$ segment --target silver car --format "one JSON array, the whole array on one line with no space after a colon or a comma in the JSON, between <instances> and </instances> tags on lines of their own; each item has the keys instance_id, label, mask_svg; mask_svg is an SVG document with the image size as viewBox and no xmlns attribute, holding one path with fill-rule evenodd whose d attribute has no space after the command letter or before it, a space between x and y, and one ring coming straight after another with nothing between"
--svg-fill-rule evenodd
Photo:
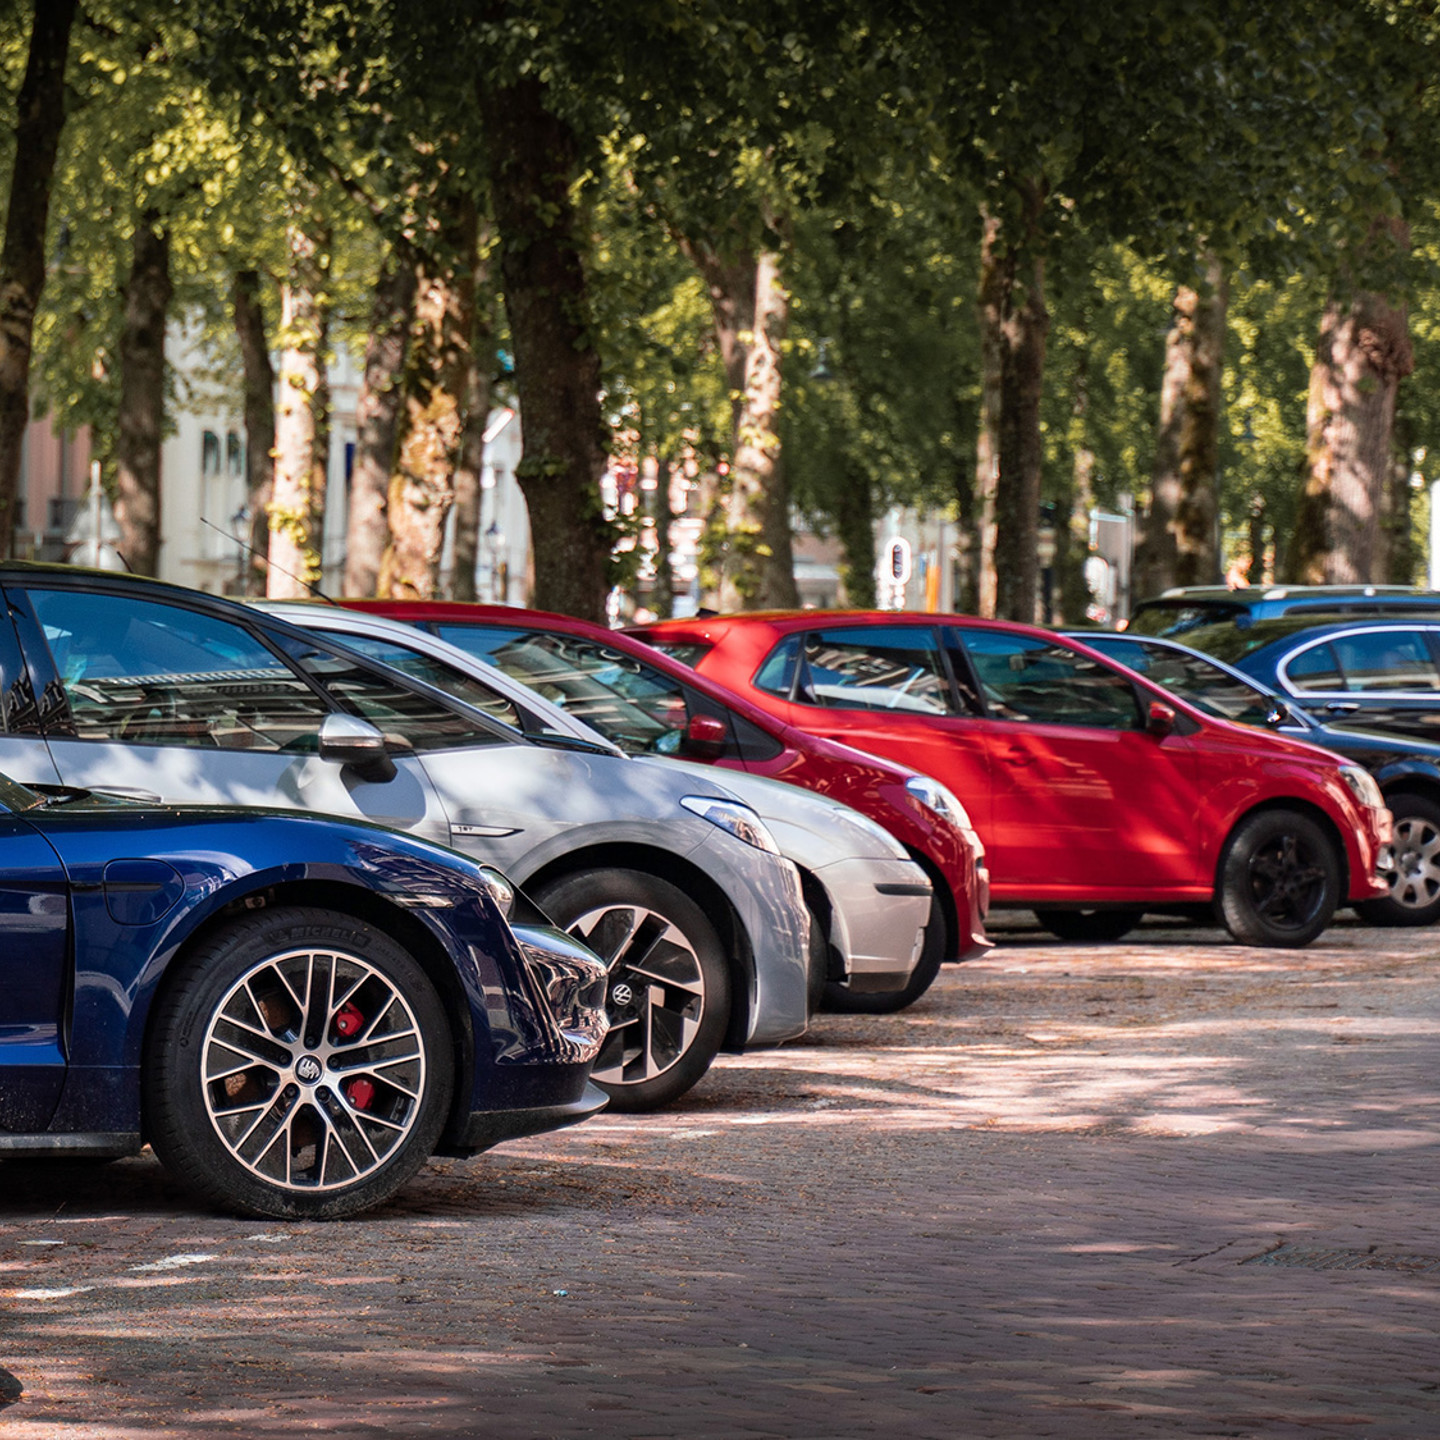
<instances>
[{"instance_id":1,"label":"silver car","mask_svg":"<svg viewBox=\"0 0 1440 1440\"><path fill-rule=\"evenodd\" d=\"M159 582L52 567L4 564L0 576L10 618L0 621L4 730L0 735L0 768L24 783L65 785L166 802L283 806L367 818L453 845L508 873L560 924L585 940L610 966L610 1032L594 1076L620 1108L652 1108L687 1091L720 1050L775 1044L804 1033L808 1019L809 923L798 874L755 812L707 775L634 764L575 736L528 736L398 672L248 607Z\"/></svg>"},{"instance_id":2,"label":"silver car","mask_svg":"<svg viewBox=\"0 0 1440 1440\"><path fill-rule=\"evenodd\" d=\"M866 994L904 990L921 957L933 890L926 873L884 827L846 805L801 788L740 771L726 771L723 784L759 814L785 854L800 870L816 950L811 978L814 999L828 979ZM393 666L527 732L569 737L623 755L610 741L515 678L448 642L397 620L310 602L262 602L260 608L312 630L335 636L368 657ZM699 784L715 773L711 767L670 758L635 757L629 762L646 770L685 771Z\"/></svg>"}]
</instances>

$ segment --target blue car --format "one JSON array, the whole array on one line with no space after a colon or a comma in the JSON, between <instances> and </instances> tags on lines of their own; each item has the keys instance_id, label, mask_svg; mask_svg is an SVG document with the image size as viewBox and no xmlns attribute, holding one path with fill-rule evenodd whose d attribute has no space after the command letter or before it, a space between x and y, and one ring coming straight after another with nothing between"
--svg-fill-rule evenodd
<instances>
[{"instance_id":1,"label":"blue car","mask_svg":"<svg viewBox=\"0 0 1440 1440\"><path fill-rule=\"evenodd\" d=\"M0 1158L135 1155L146 1141L178 1179L209 1204L250 1216L326 1219L351 1215L391 1197L432 1154L469 1156L508 1139L581 1121L606 1103L588 1076L606 1029L604 968L589 950L551 927L500 874L445 848L367 824L284 812L140 807L62 789L30 790L0 776Z\"/></svg>"}]
</instances>

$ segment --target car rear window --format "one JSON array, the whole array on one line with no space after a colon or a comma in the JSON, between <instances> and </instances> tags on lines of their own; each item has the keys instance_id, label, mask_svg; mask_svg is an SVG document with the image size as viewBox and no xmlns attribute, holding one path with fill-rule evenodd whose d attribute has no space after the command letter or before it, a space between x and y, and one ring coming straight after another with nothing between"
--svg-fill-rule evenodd
<instances>
[{"instance_id":1,"label":"car rear window","mask_svg":"<svg viewBox=\"0 0 1440 1440\"><path fill-rule=\"evenodd\" d=\"M669 640L642 632L635 636L678 662L693 668L714 648L712 644L697 641Z\"/></svg>"},{"instance_id":2,"label":"car rear window","mask_svg":"<svg viewBox=\"0 0 1440 1440\"><path fill-rule=\"evenodd\" d=\"M1137 606L1125 630L1129 633L1159 637L1176 637L1206 626L1243 623L1249 619L1248 613L1240 605L1219 601L1207 602L1157 600L1143 602Z\"/></svg>"}]
</instances>

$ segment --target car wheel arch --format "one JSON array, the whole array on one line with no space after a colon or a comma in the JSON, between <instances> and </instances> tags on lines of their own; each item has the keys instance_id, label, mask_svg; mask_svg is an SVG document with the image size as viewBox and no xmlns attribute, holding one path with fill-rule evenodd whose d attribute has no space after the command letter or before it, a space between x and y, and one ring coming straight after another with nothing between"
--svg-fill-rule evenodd
<instances>
[{"instance_id":1,"label":"car wheel arch","mask_svg":"<svg viewBox=\"0 0 1440 1440\"><path fill-rule=\"evenodd\" d=\"M238 916L256 908L318 908L370 924L408 952L436 988L446 1008L455 1067L455 1092L441 1141L468 1118L472 1097L466 1078L473 1074L475 1046L470 1010L454 966L443 946L413 914L372 891L334 881L303 880L255 886L243 895L232 895L209 911L165 958L162 972L151 988L130 1046L137 1059L146 1052L165 990L181 972L187 958ZM141 1114L141 1128L144 1133L145 1117Z\"/></svg>"},{"instance_id":2,"label":"car wheel arch","mask_svg":"<svg viewBox=\"0 0 1440 1440\"><path fill-rule=\"evenodd\" d=\"M1341 906L1346 903L1345 898L1349 893L1350 879L1349 858L1342 833L1332 817L1321 807L1299 797L1274 797L1251 807L1233 817L1219 851L1212 883L1214 891L1218 894L1221 886L1224 867L1232 839L1243 824L1256 815L1268 812L1289 812L1302 814L1319 824L1333 845L1339 868Z\"/></svg>"},{"instance_id":3,"label":"car wheel arch","mask_svg":"<svg viewBox=\"0 0 1440 1440\"><path fill-rule=\"evenodd\" d=\"M579 871L609 868L636 870L670 882L695 901L715 929L731 965L732 1014L722 1049L737 1052L744 1048L753 1006L754 962L750 938L737 912L722 888L701 869L683 857L639 844L600 844L558 856L536 871L515 877L527 892L537 891L547 885Z\"/></svg>"}]
</instances>

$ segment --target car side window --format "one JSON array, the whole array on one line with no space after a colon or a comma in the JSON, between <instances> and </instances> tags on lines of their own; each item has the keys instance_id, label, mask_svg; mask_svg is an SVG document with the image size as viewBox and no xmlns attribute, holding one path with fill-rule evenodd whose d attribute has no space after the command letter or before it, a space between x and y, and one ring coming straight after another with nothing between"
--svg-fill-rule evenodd
<instances>
[{"instance_id":1,"label":"car side window","mask_svg":"<svg viewBox=\"0 0 1440 1440\"><path fill-rule=\"evenodd\" d=\"M756 673L753 683L761 691L787 699L792 695L797 667L801 653L803 637L798 634L791 634L783 638L772 650Z\"/></svg>"},{"instance_id":2,"label":"car side window","mask_svg":"<svg viewBox=\"0 0 1440 1440\"><path fill-rule=\"evenodd\" d=\"M1290 658L1284 665L1285 677L1297 692L1319 692L1338 691L1344 689L1344 681L1332 646L1327 643L1311 647Z\"/></svg>"},{"instance_id":3,"label":"car side window","mask_svg":"<svg viewBox=\"0 0 1440 1440\"><path fill-rule=\"evenodd\" d=\"M678 753L682 748L690 711L684 687L669 677L629 655L583 637L535 630L437 624L436 634L493 664L630 753Z\"/></svg>"},{"instance_id":4,"label":"car side window","mask_svg":"<svg viewBox=\"0 0 1440 1440\"><path fill-rule=\"evenodd\" d=\"M441 750L465 746L502 743L509 737L471 716L405 684L403 678L318 643L305 642L277 634L276 639L295 662L322 687L341 709L368 720L393 740L415 751Z\"/></svg>"},{"instance_id":5,"label":"car side window","mask_svg":"<svg viewBox=\"0 0 1440 1440\"><path fill-rule=\"evenodd\" d=\"M1039 638L1000 631L963 630L963 640L991 715L999 719L1116 730L1140 730L1143 724L1135 688L1127 678L1082 655Z\"/></svg>"},{"instance_id":6,"label":"car side window","mask_svg":"<svg viewBox=\"0 0 1440 1440\"><path fill-rule=\"evenodd\" d=\"M68 702L77 739L263 751L313 747L328 709L322 698L246 628L182 606L103 593L34 589L28 595L43 631Z\"/></svg>"},{"instance_id":7,"label":"car side window","mask_svg":"<svg viewBox=\"0 0 1440 1440\"><path fill-rule=\"evenodd\" d=\"M1266 726L1276 704L1261 691L1235 678L1201 657L1155 645L1134 644L1104 649L1105 653L1155 683L1178 694L1208 713L1239 723Z\"/></svg>"},{"instance_id":8,"label":"car side window","mask_svg":"<svg viewBox=\"0 0 1440 1440\"><path fill-rule=\"evenodd\" d=\"M346 632L339 636L347 647L426 683L516 729L523 729L523 720L517 707L505 696L476 678L433 656L394 641Z\"/></svg>"},{"instance_id":9,"label":"car side window","mask_svg":"<svg viewBox=\"0 0 1440 1440\"><path fill-rule=\"evenodd\" d=\"M1440 674L1431 656L1423 634L1415 631L1387 630L1357 633L1335 637L1332 643L1344 677L1344 689L1354 692L1384 692L1433 693L1440 690Z\"/></svg>"},{"instance_id":10,"label":"car side window","mask_svg":"<svg viewBox=\"0 0 1440 1440\"><path fill-rule=\"evenodd\" d=\"M958 713L935 631L928 627L898 625L823 630L806 635L799 700L831 708L888 710L935 715Z\"/></svg>"}]
</instances>

